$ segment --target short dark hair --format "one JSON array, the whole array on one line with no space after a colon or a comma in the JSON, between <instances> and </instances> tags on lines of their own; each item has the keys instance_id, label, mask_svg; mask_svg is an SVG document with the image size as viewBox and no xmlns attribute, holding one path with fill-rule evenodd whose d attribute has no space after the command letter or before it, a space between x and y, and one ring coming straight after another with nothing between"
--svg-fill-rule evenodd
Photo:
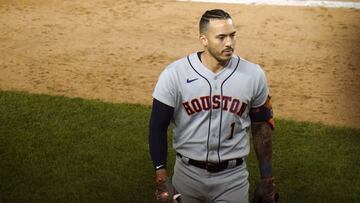
<instances>
[{"instance_id":1,"label":"short dark hair","mask_svg":"<svg viewBox=\"0 0 360 203\"><path fill-rule=\"evenodd\" d=\"M199 27L199 32L203 34L206 29L207 24L209 23L211 19L217 19L222 20L231 19L231 17L228 13L223 10L219 9L215 9L211 10L207 10L202 16L200 20Z\"/></svg>"}]
</instances>

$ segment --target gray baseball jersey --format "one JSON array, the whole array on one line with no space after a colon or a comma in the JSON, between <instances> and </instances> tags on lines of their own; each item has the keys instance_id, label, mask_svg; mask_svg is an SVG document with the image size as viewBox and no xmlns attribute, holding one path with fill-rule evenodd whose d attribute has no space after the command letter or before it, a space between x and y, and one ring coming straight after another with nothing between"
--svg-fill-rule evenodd
<instances>
[{"instance_id":1,"label":"gray baseball jersey","mask_svg":"<svg viewBox=\"0 0 360 203\"><path fill-rule=\"evenodd\" d=\"M173 146L176 151L184 156L196 160L202 161L217 162L229 159L244 157L249 154L249 131L251 122L249 115L250 108L262 106L265 102L269 93L265 74L261 67L234 55L226 67L217 73L212 72L201 63L197 53L193 54L171 63L161 74L154 90L153 97L161 102L174 108L174 115L172 120L173 126Z\"/></svg>"}]
</instances>

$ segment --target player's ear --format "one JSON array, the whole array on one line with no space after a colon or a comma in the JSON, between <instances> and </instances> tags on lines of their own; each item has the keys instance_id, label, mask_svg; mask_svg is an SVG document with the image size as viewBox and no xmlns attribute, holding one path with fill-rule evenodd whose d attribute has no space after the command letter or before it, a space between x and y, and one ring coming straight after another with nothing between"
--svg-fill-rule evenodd
<instances>
[{"instance_id":1,"label":"player's ear","mask_svg":"<svg viewBox=\"0 0 360 203\"><path fill-rule=\"evenodd\" d=\"M206 47L208 44L208 42L207 38L204 34L200 34L200 37L199 38L202 45Z\"/></svg>"}]
</instances>

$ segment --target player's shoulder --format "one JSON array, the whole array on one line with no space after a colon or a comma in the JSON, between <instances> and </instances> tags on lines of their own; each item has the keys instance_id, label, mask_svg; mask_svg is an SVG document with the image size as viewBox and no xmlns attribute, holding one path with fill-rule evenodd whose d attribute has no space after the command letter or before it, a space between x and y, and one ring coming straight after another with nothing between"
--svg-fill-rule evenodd
<instances>
[{"instance_id":1,"label":"player's shoulder","mask_svg":"<svg viewBox=\"0 0 360 203\"><path fill-rule=\"evenodd\" d=\"M186 56L184 57L183 57L172 62L166 66L166 69L178 69L188 64L188 61Z\"/></svg>"},{"instance_id":2,"label":"player's shoulder","mask_svg":"<svg viewBox=\"0 0 360 203\"><path fill-rule=\"evenodd\" d=\"M245 59L240 56L233 56L236 57L239 63L237 71L247 74L252 75L256 76L254 75L264 74L264 72L262 68L259 64L254 63Z\"/></svg>"},{"instance_id":3,"label":"player's shoulder","mask_svg":"<svg viewBox=\"0 0 360 203\"><path fill-rule=\"evenodd\" d=\"M164 70L165 71L171 74L180 74L184 72L188 71L189 67L189 61L188 56L184 56L184 57L177 59L173 61L166 66Z\"/></svg>"},{"instance_id":4,"label":"player's shoulder","mask_svg":"<svg viewBox=\"0 0 360 203\"><path fill-rule=\"evenodd\" d=\"M188 65L187 57L185 55L185 57L177 59L173 61L167 65L165 67L162 71L160 75L160 78L167 78L174 81L178 80L179 77L183 77L187 72L189 68L187 67Z\"/></svg>"}]
</instances>

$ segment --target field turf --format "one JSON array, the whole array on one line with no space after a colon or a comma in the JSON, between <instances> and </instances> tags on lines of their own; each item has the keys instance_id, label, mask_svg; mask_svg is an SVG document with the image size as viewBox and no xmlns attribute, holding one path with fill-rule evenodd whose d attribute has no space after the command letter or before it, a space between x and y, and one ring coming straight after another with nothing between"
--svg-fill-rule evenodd
<instances>
[{"instance_id":1,"label":"field turf","mask_svg":"<svg viewBox=\"0 0 360 203\"><path fill-rule=\"evenodd\" d=\"M148 124L150 107L142 105L107 103L95 100L86 100L78 98L68 98L59 96L37 95L19 92L0 91L0 202L154 202L153 172L148 149ZM273 147L274 152L273 159L274 173L281 202L293 203L360 202L360 130L341 127L334 127L321 124L276 119L277 127L274 132ZM254 152L252 150L247 160L250 173L251 192L259 174ZM173 166L174 152L171 148L171 134L169 130L169 165Z\"/></svg>"}]
</instances>

